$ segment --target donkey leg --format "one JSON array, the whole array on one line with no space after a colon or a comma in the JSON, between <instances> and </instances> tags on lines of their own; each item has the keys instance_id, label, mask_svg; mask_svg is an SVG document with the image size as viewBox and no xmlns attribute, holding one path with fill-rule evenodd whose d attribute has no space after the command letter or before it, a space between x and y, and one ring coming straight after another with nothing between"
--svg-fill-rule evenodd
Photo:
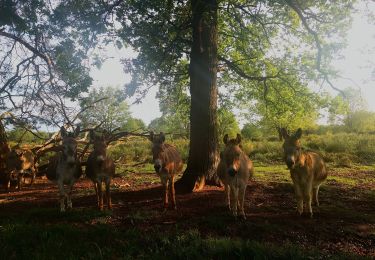
<instances>
[{"instance_id":1,"label":"donkey leg","mask_svg":"<svg viewBox=\"0 0 375 260\"><path fill-rule=\"evenodd\" d=\"M174 183L174 177L172 177L172 179L171 177L169 181L170 191L171 207L171 208L175 210L177 209L176 204L175 192Z\"/></svg>"},{"instance_id":2,"label":"donkey leg","mask_svg":"<svg viewBox=\"0 0 375 260\"><path fill-rule=\"evenodd\" d=\"M110 187L111 179L109 178L107 178L105 182L106 190L106 195L107 207L110 211L112 208L111 195L110 191Z\"/></svg>"},{"instance_id":3,"label":"donkey leg","mask_svg":"<svg viewBox=\"0 0 375 260\"><path fill-rule=\"evenodd\" d=\"M103 182L99 181L97 182L98 190L98 199L99 197L98 203L98 207L101 212L103 209L103 198L102 183Z\"/></svg>"},{"instance_id":4,"label":"donkey leg","mask_svg":"<svg viewBox=\"0 0 375 260\"><path fill-rule=\"evenodd\" d=\"M164 193L163 200L164 212L168 207L168 191L169 193L168 186L168 179L161 177L161 182L163 186Z\"/></svg>"},{"instance_id":5,"label":"donkey leg","mask_svg":"<svg viewBox=\"0 0 375 260\"><path fill-rule=\"evenodd\" d=\"M18 186L17 188L19 192L21 189L22 183L23 177L22 179L23 173L21 170L19 173L18 171L17 181Z\"/></svg>"},{"instance_id":6,"label":"donkey leg","mask_svg":"<svg viewBox=\"0 0 375 260\"><path fill-rule=\"evenodd\" d=\"M64 184L60 183L59 181L58 184L59 194L60 208L60 212L65 212L65 195Z\"/></svg>"},{"instance_id":7,"label":"donkey leg","mask_svg":"<svg viewBox=\"0 0 375 260\"><path fill-rule=\"evenodd\" d=\"M242 219L243 217L244 221L246 219L246 215L244 211L244 204L246 189L246 184L244 187L240 187L239 189L239 193L238 197L239 201L239 211L240 211L239 213Z\"/></svg>"},{"instance_id":8,"label":"donkey leg","mask_svg":"<svg viewBox=\"0 0 375 260\"><path fill-rule=\"evenodd\" d=\"M317 186L313 188L313 204L317 206L318 208L319 206L319 202L318 197L319 187L321 186Z\"/></svg>"},{"instance_id":9,"label":"donkey leg","mask_svg":"<svg viewBox=\"0 0 375 260\"><path fill-rule=\"evenodd\" d=\"M95 194L96 198L97 206L99 209L99 199L98 188L98 184L95 180L93 183L94 183Z\"/></svg>"},{"instance_id":10,"label":"donkey leg","mask_svg":"<svg viewBox=\"0 0 375 260\"><path fill-rule=\"evenodd\" d=\"M34 165L31 169L31 179L30 186L34 184L36 176L36 169Z\"/></svg>"},{"instance_id":11,"label":"donkey leg","mask_svg":"<svg viewBox=\"0 0 375 260\"><path fill-rule=\"evenodd\" d=\"M6 193L7 191L8 193L11 186L11 182L10 179L8 179L5 184Z\"/></svg>"},{"instance_id":12,"label":"donkey leg","mask_svg":"<svg viewBox=\"0 0 375 260\"><path fill-rule=\"evenodd\" d=\"M297 213L298 211L299 215L302 215L303 213L303 194L301 189L298 184L294 184L295 194L297 202Z\"/></svg>"},{"instance_id":13,"label":"donkey leg","mask_svg":"<svg viewBox=\"0 0 375 260\"><path fill-rule=\"evenodd\" d=\"M306 202L306 208L307 206L306 210L309 216L312 217L313 217L312 206L311 207L312 201L312 189L307 187L306 188L304 191L304 199Z\"/></svg>"},{"instance_id":14,"label":"donkey leg","mask_svg":"<svg viewBox=\"0 0 375 260\"><path fill-rule=\"evenodd\" d=\"M74 184L74 182L73 182L68 185L67 196L67 207L68 209L72 209L72 201L71 199L73 186Z\"/></svg>"},{"instance_id":15,"label":"donkey leg","mask_svg":"<svg viewBox=\"0 0 375 260\"><path fill-rule=\"evenodd\" d=\"M226 206L229 210L230 211L231 211L230 196L230 186L226 184L223 186L225 187L224 194L224 198L225 208Z\"/></svg>"},{"instance_id":16,"label":"donkey leg","mask_svg":"<svg viewBox=\"0 0 375 260\"><path fill-rule=\"evenodd\" d=\"M238 198L238 188L233 186L233 184L230 188L231 198L231 205L232 213L234 217L237 217Z\"/></svg>"}]
</instances>

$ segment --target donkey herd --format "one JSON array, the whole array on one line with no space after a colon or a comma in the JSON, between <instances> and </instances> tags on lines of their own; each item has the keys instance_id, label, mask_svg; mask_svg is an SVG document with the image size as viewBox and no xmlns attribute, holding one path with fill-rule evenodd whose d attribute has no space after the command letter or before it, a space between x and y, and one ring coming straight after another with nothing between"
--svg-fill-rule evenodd
<instances>
[{"instance_id":1,"label":"donkey herd","mask_svg":"<svg viewBox=\"0 0 375 260\"><path fill-rule=\"evenodd\" d=\"M312 203L319 207L318 193L320 185L327 179L327 172L325 164L321 156L311 151L304 150L299 142L303 132L300 128L291 136L286 129L281 129L281 134L284 140L283 146L284 154L284 160L290 172L295 192L298 214L313 217ZM236 138L230 140L227 134L223 140L225 145L224 149L220 154L220 160L216 173L224 186L225 204L233 215L245 219L244 203L247 184L254 172L254 167L252 162L246 154L241 150L241 135L237 134ZM77 151L78 144L76 139L81 131L78 126L73 133L69 133L62 126L60 130L61 144L55 156L50 158L46 172L47 178L57 184L59 192L60 212L72 208L72 190L75 182L83 175L81 158L78 158ZM115 162L107 156L106 150L111 139L107 132L103 132L99 135L90 129L90 142L93 146L93 150L89 153L85 167L85 175L93 182L97 199L97 206L99 210L104 210L104 198L108 209L112 208L110 188L112 178L115 174ZM155 172L160 178L163 188L163 195L164 211L169 208L176 209L176 201L174 184L177 174L183 170L183 162L179 153L175 147L166 143L164 133L156 134L152 132L147 136L152 143L152 155ZM35 178L34 154L28 150L9 150L6 157L2 156L1 160L5 160L6 167L2 176L7 176L4 182L7 189L11 182L16 182L19 190L23 178L26 172L30 172L31 185ZM103 182L105 187L105 195L104 197Z\"/></svg>"}]
</instances>

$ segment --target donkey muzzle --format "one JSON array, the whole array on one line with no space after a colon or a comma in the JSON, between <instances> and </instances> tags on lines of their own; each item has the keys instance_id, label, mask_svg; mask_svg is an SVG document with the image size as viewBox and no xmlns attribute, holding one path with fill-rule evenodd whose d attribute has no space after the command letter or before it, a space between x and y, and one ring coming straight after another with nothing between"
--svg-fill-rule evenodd
<instances>
[{"instance_id":1,"label":"donkey muzzle","mask_svg":"<svg viewBox=\"0 0 375 260\"><path fill-rule=\"evenodd\" d=\"M76 162L75 158L73 157L68 157L66 161L66 163L70 166L74 165Z\"/></svg>"},{"instance_id":2,"label":"donkey muzzle","mask_svg":"<svg viewBox=\"0 0 375 260\"><path fill-rule=\"evenodd\" d=\"M295 166L295 162L291 160L287 160L286 162L288 169L293 169Z\"/></svg>"},{"instance_id":3,"label":"donkey muzzle","mask_svg":"<svg viewBox=\"0 0 375 260\"><path fill-rule=\"evenodd\" d=\"M157 173L159 173L161 169L161 166L159 165L154 165L154 168Z\"/></svg>"},{"instance_id":4,"label":"donkey muzzle","mask_svg":"<svg viewBox=\"0 0 375 260\"><path fill-rule=\"evenodd\" d=\"M229 168L228 170L228 174L232 177L234 177L236 175L238 171L233 168Z\"/></svg>"}]
</instances>

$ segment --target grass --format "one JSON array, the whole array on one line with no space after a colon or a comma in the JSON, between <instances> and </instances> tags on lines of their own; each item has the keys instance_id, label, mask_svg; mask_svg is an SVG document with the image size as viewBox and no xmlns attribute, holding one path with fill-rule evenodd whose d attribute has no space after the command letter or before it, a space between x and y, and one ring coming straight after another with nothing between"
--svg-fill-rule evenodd
<instances>
[{"instance_id":1,"label":"grass","mask_svg":"<svg viewBox=\"0 0 375 260\"><path fill-rule=\"evenodd\" d=\"M284 164L276 164L268 165L255 161L254 163L254 168L255 170L254 174L254 178L256 181L269 182L269 181L276 182L282 182L280 183L290 182L290 175L289 171Z\"/></svg>"},{"instance_id":2,"label":"grass","mask_svg":"<svg viewBox=\"0 0 375 260\"><path fill-rule=\"evenodd\" d=\"M163 229L159 227L151 228L146 234L135 228L126 229L113 227L105 224L79 226L64 224L46 226L39 224L34 225L18 225L11 228L3 228L0 233L0 250L2 259L106 259L111 258L132 259L136 258L169 259L304 259L309 258L313 260L322 256L318 250L303 250L291 242L287 242L282 246L277 246L271 243L225 237L202 236L199 230L195 229L182 230L178 229L165 233ZM350 257L343 255L338 255L332 258Z\"/></svg>"}]
</instances>

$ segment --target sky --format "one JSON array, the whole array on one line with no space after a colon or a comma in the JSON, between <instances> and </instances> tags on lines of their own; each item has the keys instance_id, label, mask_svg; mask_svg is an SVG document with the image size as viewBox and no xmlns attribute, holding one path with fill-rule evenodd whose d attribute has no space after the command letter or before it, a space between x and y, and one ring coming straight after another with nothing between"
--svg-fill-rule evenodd
<instances>
[{"instance_id":1,"label":"sky","mask_svg":"<svg viewBox=\"0 0 375 260\"><path fill-rule=\"evenodd\" d=\"M333 84L340 89L344 89L350 87L358 89L367 103L369 110L375 111L375 23L370 24L369 18L358 13L354 15L351 29L347 32L347 46L342 52L342 58L332 62L334 68L337 69L342 77L339 79L332 80ZM94 80L93 86L98 87L114 86L123 87L125 83L130 82L130 76L123 71L123 67L120 61L122 58L134 55L131 50L123 48L119 50L114 46L108 46L106 52L110 58L104 63L100 69L92 68L91 75ZM133 117L142 119L148 125L151 120L161 116L158 102L155 97L157 91L156 87L153 86L141 104L131 104L135 101L131 99L127 100ZM375 2L369 2L368 6L362 5L358 7L362 9L375 10ZM337 93L328 87L325 89L334 95Z\"/></svg>"}]
</instances>

